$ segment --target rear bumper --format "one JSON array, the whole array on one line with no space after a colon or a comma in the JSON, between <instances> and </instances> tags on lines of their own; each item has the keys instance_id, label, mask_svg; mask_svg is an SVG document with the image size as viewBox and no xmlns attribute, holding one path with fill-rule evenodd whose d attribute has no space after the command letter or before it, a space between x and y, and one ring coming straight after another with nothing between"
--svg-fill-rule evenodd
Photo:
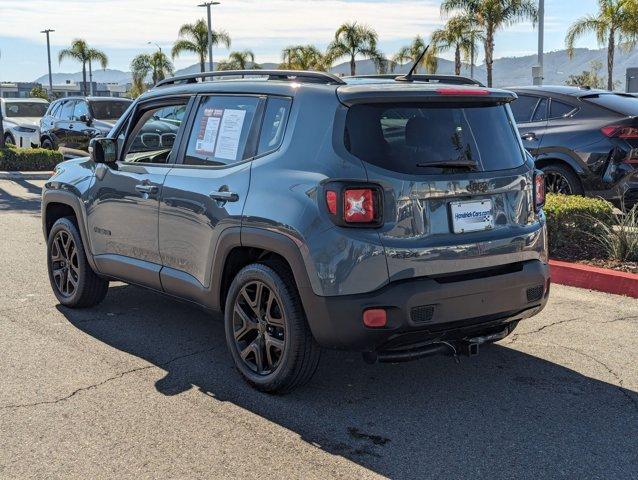
<instances>
[{"instance_id":1,"label":"rear bumper","mask_svg":"<svg viewBox=\"0 0 638 480\"><path fill-rule=\"evenodd\" d=\"M503 329L503 324L533 316L542 310L546 304L549 291L549 266L541 261L533 260L491 269L435 278L418 278L394 282L372 293L342 296L322 297L312 294L303 294L309 323L316 340L324 347L364 351L379 351L406 347L438 340L458 340L470 335L481 334L496 329ZM362 322L363 310L374 307L386 309L388 321L385 328L366 328Z\"/></svg>"}]
</instances>

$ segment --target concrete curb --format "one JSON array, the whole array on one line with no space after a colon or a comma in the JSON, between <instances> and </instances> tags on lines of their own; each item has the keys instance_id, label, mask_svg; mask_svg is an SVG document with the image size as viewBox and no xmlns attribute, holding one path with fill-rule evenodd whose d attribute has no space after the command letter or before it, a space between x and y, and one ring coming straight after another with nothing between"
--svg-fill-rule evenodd
<instances>
[{"instance_id":1,"label":"concrete curb","mask_svg":"<svg viewBox=\"0 0 638 480\"><path fill-rule=\"evenodd\" d=\"M41 172L37 171L30 172L28 171L0 171L0 180L48 180L52 176L54 172L50 171Z\"/></svg>"},{"instance_id":2,"label":"concrete curb","mask_svg":"<svg viewBox=\"0 0 638 480\"><path fill-rule=\"evenodd\" d=\"M604 292L638 298L638 275L634 274L580 264L555 260L549 260L550 272L552 282L560 284Z\"/></svg>"}]
</instances>

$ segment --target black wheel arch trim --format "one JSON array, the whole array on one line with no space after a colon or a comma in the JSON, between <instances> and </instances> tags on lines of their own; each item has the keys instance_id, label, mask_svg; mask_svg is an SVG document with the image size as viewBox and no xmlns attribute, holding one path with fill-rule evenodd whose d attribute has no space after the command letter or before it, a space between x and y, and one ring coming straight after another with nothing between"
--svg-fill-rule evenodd
<instances>
[{"instance_id":1,"label":"black wheel arch trim","mask_svg":"<svg viewBox=\"0 0 638 480\"><path fill-rule=\"evenodd\" d=\"M42 193L41 212L41 218L44 238L46 242L48 236L47 225L47 209L50 204L54 203L67 205L74 211L78 227L84 248L86 257L91 267L95 272L99 271L96 266L92 252L90 238L86 229L86 218L85 211L80 198L70 192L58 190L47 190Z\"/></svg>"},{"instance_id":2,"label":"black wheel arch trim","mask_svg":"<svg viewBox=\"0 0 638 480\"><path fill-rule=\"evenodd\" d=\"M587 177L588 175L586 168L583 164L581 159L574 153L555 150L542 150L542 149L534 155L535 164L544 163L549 163L554 162L567 164L579 177Z\"/></svg>"}]
</instances>

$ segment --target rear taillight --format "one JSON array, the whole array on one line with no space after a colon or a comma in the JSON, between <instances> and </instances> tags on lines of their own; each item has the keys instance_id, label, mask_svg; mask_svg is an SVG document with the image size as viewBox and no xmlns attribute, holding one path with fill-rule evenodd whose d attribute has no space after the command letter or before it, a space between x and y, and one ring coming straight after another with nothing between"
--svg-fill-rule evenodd
<instances>
[{"instance_id":1,"label":"rear taillight","mask_svg":"<svg viewBox=\"0 0 638 480\"><path fill-rule=\"evenodd\" d=\"M537 210L543 207L545 203L545 182L544 175L541 171L537 171L534 176L534 196L535 206Z\"/></svg>"},{"instance_id":2,"label":"rear taillight","mask_svg":"<svg viewBox=\"0 0 638 480\"><path fill-rule=\"evenodd\" d=\"M373 222L375 218L374 191L368 188L362 189L344 189L344 205L343 218L346 223L369 223Z\"/></svg>"},{"instance_id":3,"label":"rear taillight","mask_svg":"<svg viewBox=\"0 0 638 480\"><path fill-rule=\"evenodd\" d=\"M610 138L633 139L638 139L638 128L629 126L615 125L612 125L601 128L601 132L606 136Z\"/></svg>"},{"instance_id":4,"label":"rear taillight","mask_svg":"<svg viewBox=\"0 0 638 480\"><path fill-rule=\"evenodd\" d=\"M333 222L341 226L359 226L363 227L376 226L381 225L381 188L375 185L359 185L345 184L342 182L334 182L327 185L325 191L325 202L326 208Z\"/></svg>"}]
</instances>

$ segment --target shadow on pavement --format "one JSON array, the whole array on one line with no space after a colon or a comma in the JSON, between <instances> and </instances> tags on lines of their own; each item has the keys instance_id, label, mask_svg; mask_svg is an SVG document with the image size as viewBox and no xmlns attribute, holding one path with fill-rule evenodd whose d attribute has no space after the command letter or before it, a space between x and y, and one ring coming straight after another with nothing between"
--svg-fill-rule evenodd
<instances>
[{"instance_id":1,"label":"shadow on pavement","mask_svg":"<svg viewBox=\"0 0 638 480\"><path fill-rule=\"evenodd\" d=\"M221 318L211 316L195 308L134 286L112 287L105 301L93 310L75 311L59 307L72 324L100 341L151 362L167 373L154 387L164 395L176 395L193 387L221 401L230 402L298 434L303 440L331 454L341 456L383 476L395 478L486 478L629 478L636 474L638 462L638 398L634 392L584 376L565 367L500 345L484 348L479 357L462 360L459 366L449 358L439 357L398 365L365 365L358 354L326 351L312 383L286 396L272 396L255 392L242 381L234 369L226 349Z\"/></svg>"},{"instance_id":2,"label":"shadow on pavement","mask_svg":"<svg viewBox=\"0 0 638 480\"><path fill-rule=\"evenodd\" d=\"M41 188L33 184L26 180L20 179L3 180L5 185L14 185L21 188L15 188L8 189L0 187L0 211L5 211L35 213L39 213L41 204ZM13 190L18 190L21 189L24 195L17 196Z\"/></svg>"}]
</instances>

